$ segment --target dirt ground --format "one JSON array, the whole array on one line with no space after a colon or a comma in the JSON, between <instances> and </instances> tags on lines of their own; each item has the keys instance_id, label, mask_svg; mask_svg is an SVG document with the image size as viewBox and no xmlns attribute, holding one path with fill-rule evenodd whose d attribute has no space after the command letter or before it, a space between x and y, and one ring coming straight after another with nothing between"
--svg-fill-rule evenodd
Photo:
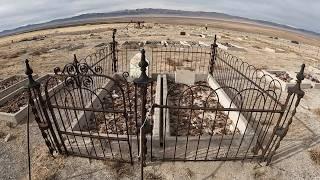
<instances>
[{"instance_id":1,"label":"dirt ground","mask_svg":"<svg viewBox=\"0 0 320 180\"><path fill-rule=\"evenodd\" d=\"M34 72L38 74L53 72L53 68L57 66L61 67L72 60L74 54L81 58L95 51L95 46L103 42L107 43L111 40L112 28L118 28L117 41L122 42L130 40L160 40L201 41L209 44L213 42L214 33L218 35L218 42L222 43L227 42L243 47L246 51L227 51L260 68L286 70L292 72L298 71L302 63L306 63L307 67L312 66L319 66L320 60L319 46L314 46L320 42L315 38L281 30L242 23L202 20L187 20L150 18L148 23L144 25L149 28L135 29L131 24L126 31L127 24L109 24L89 25L45 30L0 38L0 79L17 74L24 74L24 68L23 59L30 59ZM145 170L146 177L150 179L293 179L320 179L320 163L315 160L310 151L314 150L320 153L320 103L319 89L308 89L289 131L282 143L270 166L263 166L256 162L183 162L167 163L157 162L149 163ZM137 163L133 166L111 162L100 161L83 158L58 156L54 158L47 154L46 147L36 123L32 121L30 125L31 129L32 163L33 167L32 171L34 179L139 179L140 170ZM0 179L27 179L26 123L22 123L16 126L5 122L0 122ZM188 34L206 34L206 38L192 35L180 36L180 31L184 31ZM4 139L10 133L11 137L7 143ZM300 41L299 45L290 42L294 40ZM205 31L204 24L208 24L209 28Z\"/></svg>"}]
</instances>

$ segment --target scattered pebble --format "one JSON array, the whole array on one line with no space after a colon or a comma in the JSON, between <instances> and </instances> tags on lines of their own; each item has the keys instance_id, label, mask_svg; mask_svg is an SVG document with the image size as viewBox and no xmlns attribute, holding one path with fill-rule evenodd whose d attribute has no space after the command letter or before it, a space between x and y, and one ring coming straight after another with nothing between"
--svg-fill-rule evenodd
<instances>
[{"instance_id":1,"label":"scattered pebble","mask_svg":"<svg viewBox=\"0 0 320 180\"><path fill-rule=\"evenodd\" d=\"M10 132L8 135L7 133L7 136L5 138L5 142L8 142L10 140L11 136Z\"/></svg>"}]
</instances>

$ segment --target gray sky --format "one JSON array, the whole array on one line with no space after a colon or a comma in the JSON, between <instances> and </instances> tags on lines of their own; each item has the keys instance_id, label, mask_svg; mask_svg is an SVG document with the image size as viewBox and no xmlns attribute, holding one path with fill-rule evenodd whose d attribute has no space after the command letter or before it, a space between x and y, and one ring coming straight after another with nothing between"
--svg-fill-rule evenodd
<instances>
[{"instance_id":1,"label":"gray sky","mask_svg":"<svg viewBox=\"0 0 320 180\"><path fill-rule=\"evenodd\" d=\"M0 31L14 28L25 25L50 21L50 20L78 15L85 13L100 12L108 12L118 10L142 8L160 8L201 11L218 12L255 19L265 20L318 32L320 32L320 0L0 0Z\"/></svg>"}]
</instances>

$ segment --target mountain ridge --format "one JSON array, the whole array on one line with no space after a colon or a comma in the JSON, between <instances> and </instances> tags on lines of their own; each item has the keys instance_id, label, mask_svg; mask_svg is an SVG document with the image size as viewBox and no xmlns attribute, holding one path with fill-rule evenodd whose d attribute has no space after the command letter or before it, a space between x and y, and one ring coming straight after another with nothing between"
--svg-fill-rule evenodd
<instances>
[{"instance_id":1,"label":"mountain ridge","mask_svg":"<svg viewBox=\"0 0 320 180\"><path fill-rule=\"evenodd\" d=\"M194 17L213 18L231 20L238 20L260 24L289 30L296 31L302 33L311 35L320 36L320 33L307 30L277 23L261 20L246 18L238 16L235 16L223 13L216 12L194 11L177 10L165 9L143 8L144 9L134 9L128 10L130 9L109 12L105 13L88 13L70 17L52 20L47 22L35 24L31 24L19 27L14 29L6 30L0 32L0 37L24 33L34 31L53 28L58 27L66 27L68 26L85 24L105 18L111 18L131 16L148 15L162 15L169 16L190 17Z\"/></svg>"}]
</instances>

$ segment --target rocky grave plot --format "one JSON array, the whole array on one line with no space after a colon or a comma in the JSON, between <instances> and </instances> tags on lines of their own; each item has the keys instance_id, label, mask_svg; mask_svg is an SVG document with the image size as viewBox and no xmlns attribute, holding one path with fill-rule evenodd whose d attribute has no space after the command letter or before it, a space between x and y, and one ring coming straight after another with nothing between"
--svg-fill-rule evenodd
<instances>
[{"instance_id":1,"label":"rocky grave plot","mask_svg":"<svg viewBox=\"0 0 320 180\"><path fill-rule=\"evenodd\" d=\"M149 40L145 42L145 46L152 47L150 48L155 48L161 46L162 46L162 42L161 41L157 41L153 40L154 41Z\"/></svg>"},{"instance_id":2,"label":"rocky grave plot","mask_svg":"<svg viewBox=\"0 0 320 180\"><path fill-rule=\"evenodd\" d=\"M270 82L274 80L278 80L280 82L275 84L277 88L281 88L283 92L287 91L288 87L291 87L295 85L296 83L295 76L286 71L276 70L263 70L260 72L258 72L258 77L262 77L266 78L267 81ZM302 81L301 86L302 89L307 89L312 87L311 85L311 81L307 79L306 79Z\"/></svg>"},{"instance_id":3,"label":"rocky grave plot","mask_svg":"<svg viewBox=\"0 0 320 180\"><path fill-rule=\"evenodd\" d=\"M122 43L121 46L121 47L125 48L134 49L138 49L144 45L143 42L137 41L126 41Z\"/></svg>"},{"instance_id":4,"label":"rocky grave plot","mask_svg":"<svg viewBox=\"0 0 320 180\"><path fill-rule=\"evenodd\" d=\"M281 71L272 73L273 74L280 79L285 82L289 82L293 80L292 76L291 78L290 76L287 72Z\"/></svg>"},{"instance_id":5,"label":"rocky grave plot","mask_svg":"<svg viewBox=\"0 0 320 180\"><path fill-rule=\"evenodd\" d=\"M25 88L21 88L16 91L12 93L4 98L0 100L0 120L10 121L16 123L20 122L22 120L26 117L28 106L27 108L28 102L28 93ZM50 76L46 75L35 80L41 84L41 89L42 95L44 98L44 85ZM52 82L50 83L49 81L48 85L49 93L56 85L56 84Z\"/></svg>"},{"instance_id":6,"label":"rocky grave plot","mask_svg":"<svg viewBox=\"0 0 320 180\"><path fill-rule=\"evenodd\" d=\"M28 80L26 76L24 75L15 75L1 81L0 82L0 99L19 89L23 87L26 84ZM37 75L34 76L37 77Z\"/></svg>"},{"instance_id":7,"label":"rocky grave plot","mask_svg":"<svg viewBox=\"0 0 320 180\"><path fill-rule=\"evenodd\" d=\"M28 104L28 93L26 91L22 91L12 96L8 101L4 102L4 104L0 105L0 112L11 113L15 113L19 111L21 107L22 107Z\"/></svg>"},{"instance_id":8,"label":"rocky grave plot","mask_svg":"<svg viewBox=\"0 0 320 180\"><path fill-rule=\"evenodd\" d=\"M189 45L194 46L200 45L196 42L194 41L193 41L186 41Z\"/></svg>"},{"instance_id":9,"label":"rocky grave plot","mask_svg":"<svg viewBox=\"0 0 320 180\"><path fill-rule=\"evenodd\" d=\"M24 76L14 75L16 76L12 76L0 82L0 90L6 89L7 88L13 85L22 80L26 79L26 76Z\"/></svg>"},{"instance_id":10,"label":"rocky grave plot","mask_svg":"<svg viewBox=\"0 0 320 180\"><path fill-rule=\"evenodd\" d=\"M0 111L2 112L11 113L15 113L19 111L21 107L27 105L28 101L28 94L26 90L24 89L22 89L22 90L14 95L10 98L6 100L6 103L4 103L1 105L0 106ZM45 84L49 78L47 75L42 77L37 80L41 85L40 86L43 93L44 89ZM48 86L47 84L49 90L55 86L57 84L49 80Z\"/></svg>"},{"instance_id":11,"label":"rocky grave plot","mask_svg":"<svg viewBox=\"0 0 320 180\"><path fill-rule=\"evenodd\" d=\"M316 89L320 89L320 80L315 76L311 74L307 73L305 73L305 79L307 79L311 81L312 87Z\"/></svg>"},{"instance_id":12,"label":"rocky grave plot","mask_svg":"<svg viewBox=\"0 0 320 180\"><path fill-rule=\"evenodd\" d=\"M231 131L230 125L232 124L232 120L228 116L228 115L221 111L213 111L193 110L193 111L186 109L173 109L169 109L170 134L173 136L181 136L216 135L226 135L233 134L235 131ZM179 104L179 99L186 88L186 86L181 84L177 84L172 81L168 81L168 105L175 106L191 106L192 102L191 99L191 91L186 91L183 95ZM221 104L217 102L217 97L211 96L208 99L206 104L206 98L210 95L211 91L207 88L201 87L200 86L192 89L194 93L194 106L201 107L205 106L215 108L223 108ZM207 82L198 82L195 84L202 84L207 85ZM235 133L239 134L238 128L237 130L236 128Z\"/></svg>"},{"instance_id":13,"label":"rocky grave plot","mask_svg":"<svg viewBox=\"0 0 320 180\"><path fill-rule=\"evenodd\" d=\"M177 46L181 45L180 41L168 40L167 39L166 44L168 44L170 46Z\"/></svg>"},{"instance_id":14,"label":"rocky grave plot","mask_svg":"<svg viewBox=\"0 0 320 180\"><path fill-rule=\"evenodd\" d=\"M219 48L225 49L223 50L237 51L242 52L246 52L246 49L243 47L233 44L227 42L223 42L220 44L217 45L221 47Z\"/></svg>"},{"instance_id":15,"label":"rocky grave plot","mask_svg":"<svg viewBox=\"0 0 320 180\"><path fill-rule=\"evenodd\" d=\"M141 121L141 99L139 98L137 100L137 123L135 117L135 112L134 114L135 108L134 106L135 102L135 88L133 83L128 83L119 78L118 81L123 89L125 94L126 103L126 107L128 115L127 127L126 124L126 120L122 114L118 113L102 113L104 112L95 113L95 121L97 122L92 121L90 131L95 132L106 134L106 133L111 134L125 135L127 134L131 135L135 135L138 130L140 130L136 128L141 124L140 119ZM123 110L124 108L123 99L117 86L113 86L110 91L112 94L112 99L109 95L102 98L104 102L104 106L105 110ZM147 96L147 102L146 109L149 110L152 103L154 103L156 87L155 81L154 81L151 90L151 86L148 87ZM142 92L138 89L137 93L137 97L142 97Z\"/></svg>"}]
</instances>

